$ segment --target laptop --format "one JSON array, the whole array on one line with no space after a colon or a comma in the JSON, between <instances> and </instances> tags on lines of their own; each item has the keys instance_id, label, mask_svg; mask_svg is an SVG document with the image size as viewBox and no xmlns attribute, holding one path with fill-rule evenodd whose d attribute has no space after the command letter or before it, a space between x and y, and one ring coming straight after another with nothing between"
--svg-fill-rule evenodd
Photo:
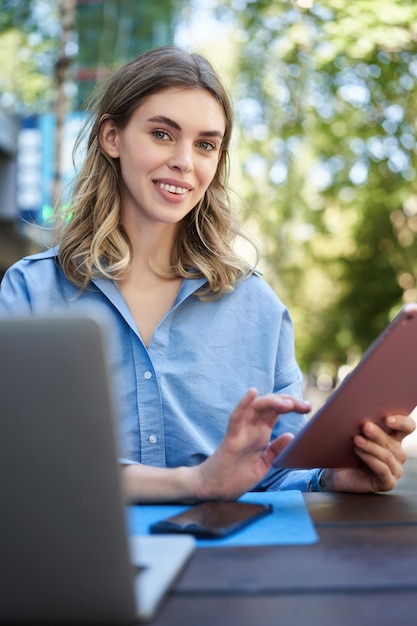
<instances>
[{"instance_id":1,"label":"laptop","mask_svg":"<svg viewBox=\"0 0 417 626\"><path fill-rule=\"evenodd\" d=\"M101 323L86 317L51 317L47 318L0 319L0 474L1 478L0 553L0 622L75 623L125 623L150 620L193 552L196 541L190 536L128 536L126 514L120 485L115 432L115 416L105 350L105 332Z\"/></svg>"}]
</instances>

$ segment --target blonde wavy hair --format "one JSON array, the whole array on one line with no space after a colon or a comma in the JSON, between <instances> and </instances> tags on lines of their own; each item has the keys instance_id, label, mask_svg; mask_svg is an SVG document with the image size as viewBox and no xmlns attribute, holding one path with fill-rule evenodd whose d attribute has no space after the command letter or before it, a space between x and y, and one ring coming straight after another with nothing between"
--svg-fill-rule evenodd
<instances>
[{"instance_id":1,"label":"blonde wavy hair","mask_svg":"<svg viewBox=\"0 0 417 626\"><path fill-rule=\"evenodd\" d=\"M178 223L170 267L163 274L167 276L191 278L204 277L208 283L196 294L203 299L213 299L233 289L237 281L249 276L252 270L248 263L233 250L237 236L249 239L243 232L232 208L227 187L229 171L229 147L233 123L233 113L230 99L226 90L209 61L201 55L173 47L163 47L148 51L129 62L116 72L96 90L89 105L90 115L86 125L76 141L74 156L83 145L86 152L83 164L76 178L64 228L60 231L58 258L67 278L82 289L86 288L92 278L101 277L113 280L122 279L131 265L132 247L122 224L121 176L119 161L106 155L100 144L100 131L103 120L110 118L120 130L126 127L133 113L147 97L171 87L185 87L207 90L219 103L224 113L226 125L221 155L214 178L200 202Z\"/></svg>"}]
</instances>

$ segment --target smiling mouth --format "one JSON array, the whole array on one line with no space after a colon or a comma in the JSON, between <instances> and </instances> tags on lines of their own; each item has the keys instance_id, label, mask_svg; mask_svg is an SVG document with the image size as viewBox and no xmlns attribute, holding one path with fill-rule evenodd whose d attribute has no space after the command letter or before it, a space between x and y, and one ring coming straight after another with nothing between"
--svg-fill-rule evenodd
<instances>
[{"instance_id":1,"label":"smiling mouth","mask_svg":"<svg viewBox=\"0 0 417 626\"><path fill-rule=\"evenodd\" d=\"M188 193L189 189L182 187L167 184L158 182L156 180L156 185L162 189L167 191L171 193L182 195Z\"/></svg>"}]
</instances>

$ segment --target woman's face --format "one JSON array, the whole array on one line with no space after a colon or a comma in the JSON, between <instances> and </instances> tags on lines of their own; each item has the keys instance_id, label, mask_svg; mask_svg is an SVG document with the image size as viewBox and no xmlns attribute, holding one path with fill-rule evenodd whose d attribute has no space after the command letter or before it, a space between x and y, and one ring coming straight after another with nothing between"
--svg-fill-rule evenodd
<instances>
[{"instance_id":1,"label":"woman's face","mask_svg":"<svg viewBox=\"0 0 417 626\"><path fill-rule=\"evenodd\" d=\"M215 174L221 154L222 139L225 132L225 117L221 106L209 92L203 89L181 88L168 88L149 97L134 111L128 124L124 129L118 129L111 120L104 120L101 133L101 143L108 155L114 158L119 158L122 181L121 185L124 215L125 220L154 222L176 224L193 209L203 196Z\"/></svg>"}]
</instances>

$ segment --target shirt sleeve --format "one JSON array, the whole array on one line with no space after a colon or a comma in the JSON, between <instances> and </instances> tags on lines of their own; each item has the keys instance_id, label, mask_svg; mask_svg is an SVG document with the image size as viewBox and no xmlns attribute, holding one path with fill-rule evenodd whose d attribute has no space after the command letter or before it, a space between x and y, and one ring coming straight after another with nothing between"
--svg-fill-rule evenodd
<instances>
[{"instance_id":1,"label":"shirt sleeve","mask_svg":"<svg viewBox=\"0 0 417 626\"><path fill-rule=\"evenodd\" d=\"M272 469L263 480L253 491L270 491L293 490L298 490L303 492L314 491L320 491L319 484L319 480L322 470L320 467L313 469Z\"/></svg>"},{"instance_id":2,"label":"shirt sleeve","mask_svg":"<svg viewBox=\"0 0 417 626\"><path fill-rule=\"evenodd\" d=\"M24 273L20 268L20 262L8 269L3 278L0 287L0 316L31 314L30 299L25 278Z\"/></svg>"},{"instance_id":3,"label":"shirt sleeve","mask_svg":"<svg viewBox=\"0 0 417 626\"><path fill-rule=\"evenodd\" d=\"M123 466L132 465L139 465L140 463L136 461L123 457L119 457L118 459L118 463Z\"/></svg>"}]
</instances>

